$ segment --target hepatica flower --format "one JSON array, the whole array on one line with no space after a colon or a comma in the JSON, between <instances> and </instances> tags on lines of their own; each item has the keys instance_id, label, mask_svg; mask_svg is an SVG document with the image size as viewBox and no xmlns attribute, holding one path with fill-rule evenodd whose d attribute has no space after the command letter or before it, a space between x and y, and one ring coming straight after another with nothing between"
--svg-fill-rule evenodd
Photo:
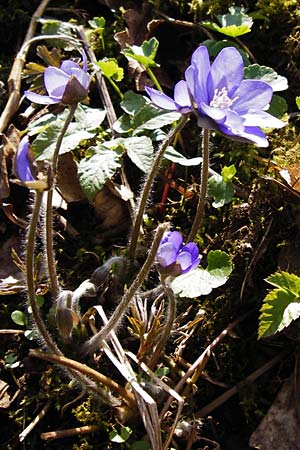
<instances>
[{"instance_id":1,"label":"hepatica flower","mask_svg":"<svg viewBox=\"0 0 300 450\"><path fill-rule=\"evenodd\" d=\"M198 266L201 259L197 245L193 241L183 246L183 239L180 233L176 231L172 231L164 234L163 238L159 246L156 256L156 260L158 264L159 271L162 273L175 276L188 272L194 269Z\"/></svg>"},{"instance_id":2,"label":"hepatica flower","mask_svg":"<svg viewBox=\"0 0 300 450\"><path fill-rule=\"evenodd\" d=\"M59 68L52 66L47 67L44 72L44 85L48 95L43 95L28 91L23 92L25 95L31 102L39 104L50 104L61 103L69 105L71 104L75 104L83 100L87 95L91 78L87 72L87 66L85 52L82 53L83 61L83 67L71 60L66 60L62 62Z\"/></svg>"},{"instance_id":3,"label":"hepatica flower","mask_svg":"<svg viewBox=\"0 0 300 450\"><path fill-rule=\"evenodd\" d=\"M147 88L147 92L154 104L162 108L169 109L173 104L173 109L180 111L184 103L187 108L187 91L192 101L192 105L197 114L198 125L204 128L217 130L226 136L235 139L256 144L261 147L268 147L268 141L261 128L279 128L285 125L284 123L267 112L273 93L272 87L266 82L259 80L243 79L244 66L242 57L235 47L229 47L222 49L211 65L208 52L206 46L201 46L192 54L191 63L185 73L185 79L177 88L181 94L174 95L174 100L153 89Z\"/></svg>"},{"instance_id":4,"label":"hepatica flower","mask_svg":"<svg viewBox=\"0 0 300 450\"><path fill-rule=\"evenodd\" d=\"M29 188L40 190L48 189L48 183L46 177L35 177L33 172L35 172L33 162L29 156L30 152L30 146L27 134L21 140L19 144L15 159L14 168L17 176L22 185L24 185Z\"/></svg>"},{"instance_id":5,"label":"hepatica flower","mask_svg":"<svg viewBox=\"0 0 300 450\"><path fill-rule=\"evenodd\" d=\"M153 103L160 108L172 111L176 111L182 113L182 114L192 112L192 107L190 97L188 89L187 84L184 80L180 80L175 86L174 91L174 100L162 92L150 87L146 86L145 89L147 93L150 97Z\"/></svg>"}]
</instances>

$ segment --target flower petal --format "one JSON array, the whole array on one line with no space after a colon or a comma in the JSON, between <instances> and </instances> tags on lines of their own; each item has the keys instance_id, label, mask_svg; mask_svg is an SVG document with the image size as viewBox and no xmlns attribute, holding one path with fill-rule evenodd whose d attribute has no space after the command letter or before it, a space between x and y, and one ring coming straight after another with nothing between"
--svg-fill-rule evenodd
<instances>
[{"instance_id":1,"label":"flower petal","mask_svg":"<svg viewBox=\"0 0 300 450\"><path fill-rule=\"evenodd\" d=\"M175 101L162 92L147 86L146 85L145 89L151 100L155 105L163 109L171 110L176 111L177 107Z\"/></svg>"},{"instance_id":2,"label":"flower petal","mask_svg":"<svg viewBox=\"0 0 300 450\"><path fill-rule=\"evenodd\" d=\"M180 264L182 271L182 273L185 273L189 271L192 264L192 258L191 254L187 251L181 251L177 257L177 263Z\"/></svg>"},{"instance_id":3,"label":"flower petal","mask_svg":"<svg viewBox=\"0 0 300 450\"><path fill-rule=\"evenodd\" d=\"M219 126L220 130L223 134L232 138L235 140L239 140L243 142L252 143L256 144L259 147L268 147L269 143L265 135L262 130L258 127L244 127L244 128L243 132L239 133L238 135L234 133L228 129L222 126Z\"/></svg>"},{"instance_id":4,"label":"flower petal","mask_svg":"<svg viewBox=\"0 0 300 450\"><path fill-rule=\"evenodd\" d=\"M213 62L211 68L210 73L208 77L208 88L210 96L208 104L213 98L215 90L220 90L225 87L227 89L229 98L239 86L241 82L243 77L244 65L242 57L238 50L233 47L227 47L222 49Z\"/></svg>"},{"instance_id":5,"label":"flower petal","mask_svg":"<svg viewBox=\"0 0 300 450\"><path fill-rule=\"evenodd\" d=\"M16 155L15 166L15 170L17 175L20 180L24 182L33 181L35 180L31 172L29 160L28 156L29 144L28 137L27 135L22 138L22 139L19 144L18 149Z\"/></svg>"},{"instance_id":6,"label":"flower petal","mask_svg":"<svg viewBox=\"0 0 300 450\"><path fill-rule=\"evenodd\" d=\"M90 78L89 74L88 74L80 68L73 68L72 71L72 75L74 75L78 81L87 92L89 87L90 82Z\"/></svg>"},{"instance_id":7,"label":"flower petal","mask_svg":"<svg viewBox=\"0 0 300 450\"><path fill-rule=\"evenodd\" d=\"M80 66L76 63L74 61L68 60L66 60L62 62L60 66L60 70L61 70L67 74L70 75L72 74L72 69L76 68L81 70Z\"/></svg>"},{"instance_id":8,"label":"flower petal","mask_svg":"<svg viewBox=\"0 0 300 450\"><path fill-rule=\"evenodd\" d=\"M286 125L286 123L277 118L265 111L257 110L250 110L245 114L243 114L243 118L245 119L244 125L247 126L258 126L264 128L280 128Z\"/></svg>"},{"instance_id":9,"label":"flower petal","mask_svg":"<svg viewBox=\"0 0 300 450\"><path fill-rule=\"evenodd\" d=\"M266 108L272 99L273 91L272 87L267 83L263 81L259 80L250 80L247 79L242 81L239 87L234 94L235 99L232 105L232 109L236 111L240 114L244 114L250 109L258 110Z\"/></svg>"},{"instance_id":10,"label":"flower petal","mask_svg":"<svg viewBox=\"0 0 300 450\"><path fill-rule=\"evenodd\" d=\"M199 250L197 245L193 242L189 242L189 243L182 247L181 252L189 252L191 256L191 266L189 270L191 270L195 268L199 265L201 258L199 254Z\"/></svg>"},{"instance_id":11,"label":"flower petal","mask_svg":"<svg viewBox=\"0 0 300 450\"><path fill-rule=\"evenodd\" d=\"M156 259L158 263L159 263L161 267L166 267L176 262L178 252L174 245L170 242L167 242L161 245L160 245L156 255Z\"/></svg>"},{"instance_id":12,"label":"flower petal","mask_svg":"<svg viewBox=\"0 0 300 450\"><path fill-rule=\"evenodd\" d=\"M201 111L208 116L214 121L218 124L224 123L226 116L225 110L220 109L209 106L203 102L201 102L201 103L199 106L200 111Z\"/></svg>"},{"instance_id":13,"label":"flower petal","mask_svg":"<svg viewBox=\"0 0 300 450\"><path fill-rule=\"evenodd\" d=\"M62 97L67 83L70 77L62 70L58 68L50 66L45 69L44 76L44 84L47 91L50 97L54 97L57 98Z\"/></svg>"},{"instance_id":14,"label":"flower petal","mask_svg":"<svg viewBox=\"0 0 300 450\"><path fill-rule=\"evenodd\" d=\"M171 231L167 233L167 241L172 243L177 252L180 250L183 240L181 233L177 231Z\"/></svg>"},{"instance_id":15,"label":"flower petal","mask_svg":"<svg viewBox=\"0 0 300 450\"><path fill-rule=\"evenodd\" d=\"M52 104L59 103L61 100L62 99L52 98L48 96L39 94L29 91L25 91L24 93L25 97L33 103L48 105L46 104Z\"/></svg>"},{"instance_id":16,"label":"flower petal","mask_svg":"<svg viewBox=\"0 0 300 450\"><path fill-rule=\"evenodd\" d=\"M194 51L191 60L191 65L194 69L194 81L192 81L190 71L188 67L186 74L188 80L189 87L198 105L202 101L207 104L209 103L209 99L207 87L207 83L208 77L211 67L208 50L205 46L201 46ZM196 83L192 90L191 83Z\"/></svg>"},{"instance_id":17,"label":"flower petal","mask_svg":"<svg viewBox=\"0 0 300 450\"><path fill-rule=\"evenodd\" d=\"M179 111L181 108L184 109L184 113L192 110L191 102L187 85L186 81L182 80L175 85L174 90L174 98L175 102L179 107L180 105Z\"/></svg>"}]
</instances>

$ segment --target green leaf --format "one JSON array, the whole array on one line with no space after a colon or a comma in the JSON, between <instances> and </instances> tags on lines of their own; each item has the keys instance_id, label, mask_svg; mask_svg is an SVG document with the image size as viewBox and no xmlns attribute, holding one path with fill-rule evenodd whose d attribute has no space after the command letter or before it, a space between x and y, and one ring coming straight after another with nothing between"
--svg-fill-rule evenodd
<instances>
[{"instance_id":1,"label":"green leaf","mask_svg":"<svg viewBox=\"0 0 300 450\"><path fill-rule=\"evenodd\" d=\"M218 276L216 277L224 278L229 277L232 271L232 263L230 258L228 254L220 250L209 251L207 258L208 264L207 269L211 275Z\"/></svg>"},{"instance_id":2,"label":"green leaf","mask_svg":"<svg viewBox=\"0 0 300 450\"><path fill-rule=\"evenodd\" d=\"M258 64L253 64L248 66L244 70L244 79L258 79L264 81L270 85L274 91L282 91L288 89L288 81L286 77L277 74L275 70L271 68L266 66L262 66Z\"/></svg>"},{"instance_id":3,"label":"green leaf","mask_svg":"<svg viewBox=\"0 0 300 450\"><path fill-rule=\"evenodd\" d=\"M130 427L122 427L120 431L121 432L114 430L109 433L109 438L111 442L120 443L120 444L126 442L132 433L132 431Z\"/></svg>"},{"instance_id":4,"label":"green leaf","mask_svg":"<svg viewBox=\"0 0 300 450\"><path fill-rule=\"evenodd\" d=\"M287 103L285 99L277 95L273 95L270 105L269 110L268 108L267 112L278 118L282 118L284 116L288 109Z\"/></svg>"},{"instance_id":5,"label":"green leaf","mask_svg":"<svg viewBox=\"0 0 300 450\"><path fill-rule=\"evenodd\" d=\"M300 96L296 96L295 100L296 102L296 104L299 110L300 110Z\"/></svg>"},{"instance_id":6,"label":"green leaf","mask_svg":"<svg viewBox=\"0 0 300 450\"><path fill-rule=\"evenodd\" d=\"M120 105L123 110L128 114L130 115L134 115L143 107L147 104L150 104L150 100L146 97L129 90L130 91L126 91L123 97L122 101Z\"/></svg>"},{"instance_id":7,"label":"green leaf","mask_svg":"<svg viewBox=\"0 0 300 450\"><path fill-rule=\"evenodd\" d=\"M270 291L264 299L259 320L259 327L258 334L259 338L271 335L282 330L291 324L290 323L300 317L300 277L286 272L277 272L269 277L265 280L270 284L276 288Z\"/></svg>"},{"instance_id":8,"label":"green leaf","mask_svg":"<svg viewBox=\"0 0 300 450\"><path fill-rule=\"evenodd\" d=\"M208 252L208 265L206 269L200 267L185 274L176 277L171 283L171 287L175 294L179 295L179 297L194 298L204 295L210 294L213 289L225 284L232 270L232 264L229 256L224 252L219 250L215 251Z\"/></svg>"},{"instance_id":9,"label":"green leaf","mask_svg":"<svg viewBox=\"0 0 300 450\"><path fill-rule=\"evenodd\" d=\"M4 356L6 357L4 358L5 362L5 368L9 369L13 369L19 367L21 363L20 359L19 361L19 356L14 353L10 353Z\"/></svg>"},{"instance_id":10,"label":"green leaf","mask_svg":"<svg viewBox=\"0 0 300 450\"><path fill-rule=\"evenodd\" d=\"M153 37L148 41L144 41L142 46L133 45L123 49L122 53L126 56L127 59L132 59L137 61L145 67L145 68L150 67L156 67L159 65L154 62L154 58L155 59L159 43L155 37Z\"/></svg>"},{"instance_id":11,"label":"green leaf","mask_svg":"<svg viewBox=\"0 0 300 450\"><path fill-rule=\"evenodd\" d=\"M65 36L69 36L70 42L65 39L55 39L51 40L51 45L59 48L63 48L67 50L72 50L75 48L76 42L73 36L73 28L72 24L52 19L39 19L39 21L42 25L42 35L57 35L61 34Z\"/></svg>"},{"instance_id":12,"label":"green leaf","mask_svg":"<svg viewBox=\"0 0 300 450\"><path fill-rule=\"evenodd\" d=\"M111 79L118 82L122 80L124 76L124 72L123 68L119 67L117 62L116 59L112 58L105 58L100 61L97 61L97 64L100 68L103 75L109 79Z\"/></svg>"},{"instance_id":13,"label":"green leaf","mask_svg":"<svg viewBox=\"0 0 300 450\"><path fill-rule=\"evenodd\" d=\"M163 127L164 126L169 125L180 119L181 114L176 112L162 112L165 111L157 108L153 108L151 105L147 105L134 117L133 124L137 124L137 121L141 123L135 129L134 134L138 134L140 132L144 130L155 130ZM146 118L149 114L155 117Z\"/></svg>"},{"instance_id":14,"label":"green leaf","mask_svg":"<svg viewBox=\"0 0 300 450\"><path fill-rule=\"evenodd\" d=\"M243 7L237 7L233 6L229 8L229 14L222 15L218 15L217 18L220 24L220 25L206 21L202 22L201 25L205 26L205 27L231 37L237 37L247 33L251 31L253 20L250 16L246 14Z\"/></svg>"},{"instance_id":15,"label":"green leaf","mask_svg":"<svg viewBox=\"0 0 300 450\"><path fill-rule=\"evenodd\" d=\"M27 324L27 317L24 312L23 312L19 310L16 310L12 312L11 317L12 321L18 325L22 326L26 326Z\"/></svg>"},{"instance_id":16,"label":"green leaf","mask_svg":"<svg viewBox=\"0 0 300 450\"><path fill-rule=\"evenodd\" d=\"M122 138L122 142L126 149L127 155L136 166L142 171L146 173L150 171L152 165L153 159L153 155L154 151L151 139L145 136L141 136L139 137L131 137L123 139Z\"/></svg>"},{"instance_id":17,"label":"green leaf","mask_svg":"<svg viewBox=\"0 0 300 450\"><path fill-rule=\"evenodd\" d=\"M99 109L89 108L81 105L76 109L75 121L70 124L63 139L61 147L60 154L63 154L73 150L79 145L81 141L94 137L97 133L97 129L101 124L105 117L105 112ZM32 144L32 148L37 160L50 160L53 155L57 140L60 134L68 111L64 111L63 113L57 116L51 115L49 118L48 123L43 122L33 123L31 131L36 130L36 126L42 126L42 130L35 139Z\"/></svg>"},{"instance_id":18,"label":"green leaf","mask_svg":"<svg viewBox=\"0 0 300 450\"><path fill-rule=\"evenodd\" d=\"M106 21L104 17L94 17L93 19L88 21L89 25L94 29L101 30L105 28Z\"/></svg>"},{"instance_id":19,"label":"green leaf","mask_svg":"<svg viewBox=\"0 0 300 450\"><path fill-rule=\"evenodd\" d=\"M92 201L97 193L102 190L107 180L111 178L115 173L117 169L121 167L121 163L122 155L118 152L106 147L105 145L99 145L88 149L92 154L91 158L81 160L78 167L78 176L80 184L85 194L89 201Z\"/></svg>"},{"instance_id":20,"label":"green leaf","mask_svg":"<svg viewBox=\"0 0 300 450\"><path fill-rule=\"evenodd\" d=\"M191 158L187 158L180 153L171 146L168 146L164 154L164 158L168 160L179 164L183 166L193 166L200 165L202 161L202 157Z\"/></svg>"},{"instance_id":21,"label":"green leaf","mask_svg":"<svg viewBox=\"0 0 300 450\"><path fill-rule=\"evenodd\" d=\"M221 175L217 174L210 177L208 181L207 192L208 196L213 197L214 200L212 204L213 208L218 208L223 206L231 201L233 197L234 193L233 185L231 181L225 181Z\"/></svg>"},{"instance_id":22,"label":"green leaf","mask_svg":"<svg viewBox=\"0 0 300 450\"><path fill-rule=\"evenodd\" d=\"M224 166L221 172L222 178L224 182L231 182L236 173L236 169L234 165L230 165L232 166Z\"/></svg>"}]
</instances>

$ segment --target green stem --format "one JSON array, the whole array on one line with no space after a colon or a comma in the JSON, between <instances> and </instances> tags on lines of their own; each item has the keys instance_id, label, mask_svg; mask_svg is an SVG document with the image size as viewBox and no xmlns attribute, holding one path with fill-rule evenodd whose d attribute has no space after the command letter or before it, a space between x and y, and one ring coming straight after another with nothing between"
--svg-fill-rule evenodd
<instances>
[{"instance_id":1,"label":"green stem","mask_svg":"<svg viewBox=\"0 0 300 450\"><path fill-rule=\"evenodd\" d=\"M201 169L201 181L199 199L196 214L192 226L188 239L188 243L194 240L197 233L199 229L204 215L206 199L208 178L209 166L209 129L203 129L202 152L202 157L203 159Z\"/></svg>"},{"instance_id":2,"label":"green stem","mask_svg":"<svg viewBox=\"0 0 300 450\"><path fill-rule=\"evenodd\" d=\"M26 273L28 296L29 303L32 311L33 318L38 330L39 334L44 341L48 348L57 353L58 350L54 342L48 332L42 319L37 306L36 299L34 276L34 259L36 232L39 216L41 206L43 197L43 191L37 191L36 194L34 206L27 237L26 254Z\"/></svg>"},{"instance_id":3,"label":"green stem","mask_svg":"<svg viewBox=\"0 0 300 450\"><path fill-rule=\"evenodd\" d=\"M135 278L133 282L124 295L116 309L114 311L108 322L96 335L91 338L87 344L85 344L86 352L91 353L101 347L101 342L106 339L109 333L116 328L123 317L131 300L144 281L148 274L155 259L157 251L163 235L168 226L168 223L163 223L158 226L157 230L147 257L141 269Z\"/></svg>"},{"instance_id":4,"label":"green stem","mask_svg":"<svg viewBox=\"0 0 300 450\"><path fill-rule=\"evenodd\" d=\"M52 207L53 193L54 185L52 185L47 194L46 217L46 229L45 233L46 237L46 247L47 263L50 282L51 292L54 300L56 300L58 296L59 292L59 285L57 277L54 251L53 236L53 228ZM62 142L64 136L74 116L77 106L77 104L70 106L69 113L62 129L58 137L52 159L52 168L54 183L57 172L58 157Z\"/></svg>"},{"instance_id":5,"label":"green stem","mask_svg":"<svg viewBox=\"0 0 300 450\"><path fill-rule=\"evenodd\" d=\"M119 96L121 100L123 99L123 95L116 83L110 78L108 78L108 80Z\"/></svg>"},{"instance_id":6,"label":"green stem","mask_svg":"<svg viewBox=\"0 0 300 450\"><path fill-rule=\"evenodd\" d=\"M163 92L163 90L158 81L152 70L152 69L149 68L151 67L146 67L146 71L157 89L162 92Z\"/></svg>"},{"instance_id":7,"label":"green stem","mask_svg":"<svg viewBox=\"0 0 300 450\"><path fill-rule=\"evenodd\" d=\"M156 174L160 164L163 156L166 149L170 144L176 135L184 126L188 118L187 115L183 115L181 119L177 125L169 134L156 154L149 174L144 185L135 219L132 233L131 238L129 250L129 257L134 260L138 239L141 225L144 212L150 191Z\"/></svg>"}]
</instances>

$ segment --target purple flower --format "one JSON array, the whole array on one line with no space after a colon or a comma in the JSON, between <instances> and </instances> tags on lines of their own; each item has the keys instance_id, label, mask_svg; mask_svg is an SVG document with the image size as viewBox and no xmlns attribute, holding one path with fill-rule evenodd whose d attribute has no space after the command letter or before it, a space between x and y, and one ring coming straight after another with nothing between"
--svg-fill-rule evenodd
<instances>
[{"instance_id":1,"label":"purple flower","mask_svg":"<svg viewBox=\"0 0 300 450\"><path fill-rule=\"evenodd\" d=\"M31 189L40 190L44 190L49 189L48 184L48 178L41 173L38 173L36 177L34 173L38 171L30 157L30 146L27 134L21 140L18 147L15 159L14 166L15 173L18 178L18 183Z\"/></svg>"},{"instance_id":2,"label":"purple flower","mask_svg":"<svg viewBox=\"0 0 300 450\"><path fill-rule=\"evenodd\" d=\"M84 99L87 95L91 78L87 72L87 66L85 53L82 51L83 63L83 69L76 63L70 60L66 60L62 62L59 68L52 66L46 68L44 72L44 85L48 95L43 95L28 91L23 92L25 95L31 102L39 104L53 104L58 103L71 104L75 104Z\"/></svg>"},{"instance_id":3,"label":"purple flower","mask_svg":"<svg viewBox=\"0 0 300 450\"><path fill-rule=\"evenodd\" d=\"M261 147L268 147L268 141L261 128L280 128L286 124L265 111L269 106L273 93L272 87L264 81L247 79L243 80L244 66L242 57L236 48L230 47L222 49L211 65L208 52L206 46L201 46L192 54L191 64L185 72L185 80L181 80L175 85L174 94L174 100L156 89L145 87L146 91L155 105L161 108L182 113L196 112L198 119L198 125L204 128L217 130L227 137L255 144Z\"/></svg>"},{"instance_id":4,"label":"purple flower","mask_svg":"<svg viewBox=\"0 0 300 450\"><path fill-rule=\"evenodd\" d=\"M265 111L269 106L273 93L272 87L266 82L259 80L243 79L244 66L242 58L238 50L233 47L223 48L211 65L208 52L206 46L201 46L192 54L191 65L186 69L185 76L188 88L198 110L198 125L204 128L214 129L231 138L253 143L261 147L268 147L268 141L261 128L278 128L284 126L284 123Z\"/></svg>"},{"instance_id":5,"label":"purple flower","mask_svg":"<svg viewBox=\"0 0 300 450\"><path fill-rule=\"evenodd\" d=\"M15 171L20 181L25 182L30 182L35 180L35 179L32 174L31 170L31 166L28 155L29 148L29 144L28 137L26 134L20 141L16 155L15 162Z\"/></svg>"},{"instance_id":6,"label":"purple flower","mask_svg":"<svg viewBox=\"0 0 300 450\"><path fill-rule=\"evenodd\" d=\"M173 111L177 111L183 114L188 113L192 111L192 107L190 97L187 86L186 81L182 80L175 85L174 90L174 100L162 92L152 88L146 86L145 89L147 93L150 97L153 103L160 108Z\"/></svg>"},{"instance_id":7,"label":"purple flower","mask_svg":"<svg viewBox=\"0 0 300 450\"><path fill-rule=\"evenodd\" d=\"M189 272L191 270L196 268L199 264L201 258L196 244L191 242L185 245L182 245L183 239L180 233L176 231L171 231L164 234L163 238L159 246L156 256L156 260L159 266L160 271L174 276Z\"/></svg>"}]
</instances>

